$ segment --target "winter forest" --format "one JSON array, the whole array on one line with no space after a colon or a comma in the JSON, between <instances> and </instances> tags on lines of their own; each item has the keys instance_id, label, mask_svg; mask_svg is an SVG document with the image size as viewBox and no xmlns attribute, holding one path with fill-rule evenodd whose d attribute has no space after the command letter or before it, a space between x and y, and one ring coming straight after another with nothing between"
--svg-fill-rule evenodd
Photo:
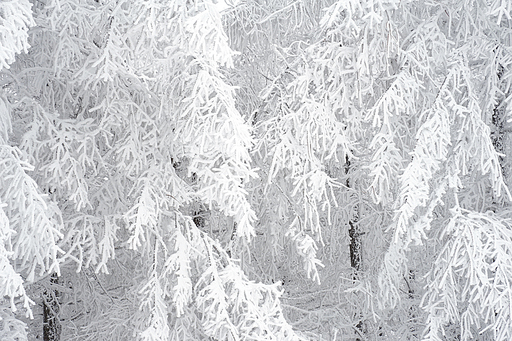
<instances>
[{"instance_id":1,"label":"winter forest","mask_svg":"<svg viewBox=\"0 0 512 341\"><path fill-rule=\"evenodd\" d=\"M252 340L337 341L345 340L512 341L512 1L505 0L0 0L0 341L110 341Z\"/></svg>"}]
</instances>

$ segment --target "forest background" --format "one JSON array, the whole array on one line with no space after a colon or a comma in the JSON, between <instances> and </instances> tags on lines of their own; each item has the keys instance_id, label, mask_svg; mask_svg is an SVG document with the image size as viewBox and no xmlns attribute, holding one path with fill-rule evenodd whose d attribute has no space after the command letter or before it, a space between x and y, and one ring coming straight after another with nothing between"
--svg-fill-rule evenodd
<instances>
[{"instance_id":1,"label":"forest background","mask_svg":"<svg viewBox=\"0 0 512 341\"><path fill-rule=\"evenodd\" d=\"M485 340L512 340L512 161L511 81L512 77L512 2L503 0L400 1L396 0L239 0L1 0L0 5L0 340Z\"/></svg>"}]
</instances>

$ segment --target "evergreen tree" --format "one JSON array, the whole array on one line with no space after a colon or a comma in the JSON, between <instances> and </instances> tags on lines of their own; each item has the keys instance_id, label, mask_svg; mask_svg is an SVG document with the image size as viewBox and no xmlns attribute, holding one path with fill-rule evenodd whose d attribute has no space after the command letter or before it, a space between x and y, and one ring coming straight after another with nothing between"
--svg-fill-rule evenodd
<instances>
[{"instance_id":1,"label":"evergreen tree","mask_svg":"<svg viewBox=\"0 0 512 341\"><path fill-rule=\"evenodd\" d=\"M38 309L53 322L53 339L93 340L337 340L343 338L378 340L508 340L512 338L511 295L512 218L510 186L512 38L512 6L507 0L430 2L387 0L369 1L135 0L57 0L39 1L16 0L0 3L0 151L0 293L0 338L23 341L44 330Z\"/></svg>"}]
</instances>

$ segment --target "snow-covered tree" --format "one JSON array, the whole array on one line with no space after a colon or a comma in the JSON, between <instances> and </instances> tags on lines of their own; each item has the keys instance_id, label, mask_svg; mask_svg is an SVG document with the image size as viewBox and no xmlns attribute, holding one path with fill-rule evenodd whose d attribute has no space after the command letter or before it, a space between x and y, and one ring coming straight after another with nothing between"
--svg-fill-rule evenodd
<instances>
[{"instance_id":1,"label":"snow-covered tree","mask_svg":"<svg viewBox=\"0 0 512 341\"><path fill-rule=\"evenodd\" d=\"M338 340L343 338L378 340L508 340L512 337L511 298L512 212L510 208L511 146L512 5L507 0L438 2L379 0L366 1L140 0L61 0L35 1L16 0L0 2L0 150L0 292L0 336L9 340L29 339L42 330L38 302L54 313L61 339L92 340Z\"/></svg>"},{"instance_id":2,"label":"snow-covered tree","mask_svg":"<svg viewBox=\"0 0 512 341\"><path fill-rule=\"evenodd\" d=\"M315 7L303 2L289 3L265 18L246 23L247 40L263 30L262 23L276 20L267 30L273 33L281 29L292 41L280 47L278 37L271 41L272 57L280 61L281 69L275 73L275 65L258 68L261 74L276 74L260 90L261 105L256 110L260 124L259 152L267 163L265 175L290 210L283 215L275 214L276 221L288 220L283 229L309 234L332 254L332 246L339 247L339 238L352 245L356 235L364 234L362 263L367 275L348 291L362 294L368 301L357 309L364 310L368 324L358 322L358 313L350 314L355 331L373 338L468 339L482 333L482 338L506 340L511 329L508 309L510 286L505 280L508 267L502 259L510 252L509 227L511 197L504 178L511 164L506 155L510 152L510 87L511 7L508 1L434 3L394 1L337 1L326 7L321 19L311 16ZM303 39L286 30L284 23L304 29L315 18L317 22L314 32ZM305 259L308 272L318 263ZM480 234L462 237L464 229ZM302 6L307 7L308 19L302 17ZM322 217L327 219L327 228L322 228ZM453 242L460 246L455 255L453 248ZM335 233L341 226L345 236ZM328 211L342 201L341 207ZM493 302L487 299L492 291Z\"/></svg>"},{"instance_id":3,"label":"snow-covered tree","mask_svg":"<svg viewBox=\"0 0 512 341\"><path fill-rule=\"evenodd\" d=\"M8 285L6 294L13 300L18 296L23 297L29 310L30 302L21 285L21 274L30 282L37 281L52 289L45 276L66 267L68 288L61 280L61 317L65 338L167 340L197 339L202 336L220 338L299 339L284 319L279 303L280 292L276 286L257 283L247 278L236 259L229 256L228 248L208 234L205 225L194 223L194 215L202 208L217 212L222 226L231 224L233 245L248 246L254 235L255 213L248 199L246 187L256 175L249 153L253 143L250 129L235 106L235 89L226 82L223 69L232 67L235 53L229 46L222 24L222 5L209 1L192 3L187 1L135 2L56 1L33 4L36 26L29 37L30 51L19 58L3 76L5 86L2 119L13 127L10 141L5 140L2 202L6 202L2 237ZM127 271L116 279L108 276L116 265ZM127 316L126 320L119 323L118 316ZM93 284L101 288L100 298ZM79 276L68 274L75 269Z\"/></svg>"}]
</instances>

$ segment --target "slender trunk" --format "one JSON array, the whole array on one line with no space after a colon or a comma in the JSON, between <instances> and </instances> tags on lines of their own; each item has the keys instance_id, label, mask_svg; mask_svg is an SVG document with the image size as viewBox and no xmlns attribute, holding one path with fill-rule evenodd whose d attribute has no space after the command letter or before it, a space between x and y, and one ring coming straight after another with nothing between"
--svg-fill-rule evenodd
<instances>
[{"instance_id":1,"label":"slender trunk","mask_svg":"<svg viewBox=\"0 0 512 341\"><path fill-rule=\"evenodd\" d=\"M354 280L359 279L359 273L362 268L362 234L359 230L359 228L357 224L358 220L357 212L349 223L350 250L351 266L354 271L354 275L353 276Z\"/></svg>"},{"instance_id":2,"label":"slender trunk","mask_svg":"<svg viewBox=\"0 0 512 341\"><path fill-rule=\"evenodd\" d=\"M418 333L416 325L417 321L417 307L413 300L415 299L415 292L413 283L416 281L416 274L414 270L409 270L408 275L403 277L406 283L408 296L411 303L409 310L409 319L412 323L410 325L410 330L412 335L414 339L419 339Z\"/></svg>"},{"instance_id":3,"label":"slender trunk","mask_svg":"<svg viewBox=\"0 0 512 341\"><path fill-rule=\"evenodd\" d=\"M512 163L510 160L510 156L512 152L512 132L511 127L507 122L507 104L506 99L510 97L510 90L504 88L502 79L505 72L504 68L500 63L497 70L498 85L501 89L507 91L497 99L491 118L491 126L492 128L491 137L493 145L496 151L501 154L499 157L499 162L501 169L504 182L510 188L512 185L512 173L511 175ZM500 205L493 199L493 210L496 210Z\"/></svg>"},{"instance_id":4,"label":"slender trunk","mask_svg":"<svg viewBox=\"0 0 512 341\"><path fill-rule=\"evenodd\" d=\"M57 274L52 274L50 278L50 286L44 291L43 295L43 341L60 341L61 326L59 318L59 292L52 288L52 284L58 284L58 278Z\"/></svg>"},{"instance_id":5,"label":"slender trunk","mask_svg":"<svg viewBox=\"0 0 512 341\"><path fill-rule=\"evenodd\" d=\"M505 134L505 125L506 121L505 116L505 109L503 104L503 100L501 98L496 105L493 111L492 118L493 131L491 135L492 140L495 150L503 155L505 152L505 146L504 141L506 137ZM504 71L503 65L499 65L497 75L499 81L502 78ZM504 160L503 156L500 156L499 159L502 172L503 176L506 177L504 164Z\"/></svg>"},{"instance_id":6,"label":"slender trunk","mask_svg":"<svg viewBox=\"0 0 512 341\"><path fill-rule=\"evenodd\" d=\"M356 281L360 279L360 273L362 270L363 262L362 251L362 239L363 233L358 223L359 219L359 207L354 207L352 216L348 223L349 225L349 236L350 242L349 246L351 266L353 270L353 280ZM362 314L358 313L355 318L359 320L355 326L358 336L362 336L365 334L365 325ZM351 183L348 175L350 171L351 164L347 155L345 166L345 172L347 176L346 184L347 188L351 188ZM361 339L357 336L356 341L361 341Z\"/></svg>"},{"instance_id":7,"label":"slender trunk","mask_svg":"<svg viewBox=\"0 0 512 341\"><path fill-rule=\"evenodd\" d=\"M507 150L506 146L508 142L506 125L507 121L506 112L506 105L503 101L509 96L505 95L504 98L500 98L495 105L491 119L492 126L491 139L495 150L502 155L498 157L504 181L507 183L507 179L509 175L506 165L506 154L510 149ZM497 74L498 80L501 81L505 71L502 65L498 63ZM495 200L493 200L493 206L498 206ZM492 260L493 263L496 259L495 257ZM494 315L498 315L495 310ZM496 207L492 208L495 212ZM494 269L491 273L495 274Z\"/></svg>"}]
</instances>

